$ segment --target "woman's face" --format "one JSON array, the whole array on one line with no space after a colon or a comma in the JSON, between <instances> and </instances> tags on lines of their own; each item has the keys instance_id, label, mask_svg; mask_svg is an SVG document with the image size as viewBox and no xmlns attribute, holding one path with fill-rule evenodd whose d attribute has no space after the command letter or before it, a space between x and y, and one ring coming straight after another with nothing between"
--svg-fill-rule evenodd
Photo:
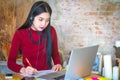
<instances>
[{"instance_id":1,"label":"woman's face","mask_svg":"<svg viewBox=\"0 0 120 80\"><path fill-rule=\"evenodd\" d=\"M45 13L42 13L34 17L33 23L31 27L33 28L31 29L38 31L42 31L46 28L49 23L50 19L50 14L47 12L43 12Z\"/></svg>"}]
</instances>

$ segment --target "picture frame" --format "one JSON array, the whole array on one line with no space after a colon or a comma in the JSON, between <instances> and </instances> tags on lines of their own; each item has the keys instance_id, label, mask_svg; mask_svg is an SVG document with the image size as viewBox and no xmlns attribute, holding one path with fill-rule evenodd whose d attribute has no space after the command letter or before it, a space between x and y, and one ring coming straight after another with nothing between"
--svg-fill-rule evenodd
<instances>
[{"instance_id":1,"label":"picture frame","mask_svg":"<svg viewBox=\"0 0 120 80\"><path fill-rule=\"evenodd\" d=\"M102 73L103 61L103 55L99 52L98 52L95 58L94 63L92 69L92 73L101 75Z\"/></svg>"}]
</instances>

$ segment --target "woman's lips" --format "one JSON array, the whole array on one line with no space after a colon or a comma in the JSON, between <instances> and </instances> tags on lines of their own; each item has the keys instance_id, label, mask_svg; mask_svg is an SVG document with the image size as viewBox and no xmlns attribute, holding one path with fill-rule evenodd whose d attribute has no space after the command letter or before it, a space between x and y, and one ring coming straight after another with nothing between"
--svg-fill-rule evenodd
<instances>
[{"instance_id":1,"label":"woman's lips","mask_svg":"<svg viewBox=\"0 0 120 80\"><path fill-rule=\"evenodd\" d=\"M41 29L44 29L44 26L40 26Z\"/></svg>"}]
</instances>

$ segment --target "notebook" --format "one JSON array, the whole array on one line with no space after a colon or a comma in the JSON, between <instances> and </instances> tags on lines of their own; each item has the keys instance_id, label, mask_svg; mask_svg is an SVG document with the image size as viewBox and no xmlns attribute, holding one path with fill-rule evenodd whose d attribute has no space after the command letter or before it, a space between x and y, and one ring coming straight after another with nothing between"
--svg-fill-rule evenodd
<instances>
[{"instance_id":1,"label":"notebook","mask_svg":"<svg viewBox=\"0 0 120 80\"><path fill-rule=\"evenodd\" d=\"M93 46L81 48L76 49L72 50L70 56L67 69L66 71L60 71L53 73L48 74L46 75L40 76L40 78L49 79L65 80L75 80L79 79L79 80L85 77L86 76L90 75L92 70L92 68L96 54L98 50L98 45L94 45L96 46Z\"/></svg>"}]
</instances>

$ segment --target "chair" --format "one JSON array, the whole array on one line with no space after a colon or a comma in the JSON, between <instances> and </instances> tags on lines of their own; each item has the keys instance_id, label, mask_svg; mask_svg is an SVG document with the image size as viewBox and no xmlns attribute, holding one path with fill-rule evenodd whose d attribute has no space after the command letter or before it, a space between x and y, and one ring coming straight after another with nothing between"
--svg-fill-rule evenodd
<instances>
[{"instance_id":1,"label":"chair","mask_svg":"<svg viewBox=\"0 0 120 80\"><path fill-rule=\"evenodd\" d=\"M120 67L120 58L115 58L115 59L118 63L119 69Z\"/></svg>"}]
</instances>

